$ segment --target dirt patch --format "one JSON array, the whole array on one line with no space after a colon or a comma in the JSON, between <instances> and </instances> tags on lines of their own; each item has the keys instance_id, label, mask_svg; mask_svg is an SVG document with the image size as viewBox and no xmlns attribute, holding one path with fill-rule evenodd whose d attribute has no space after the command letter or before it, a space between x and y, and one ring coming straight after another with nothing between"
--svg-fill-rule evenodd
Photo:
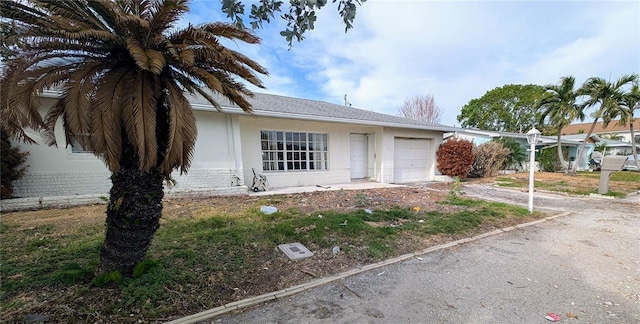
<instances>
[{"instance_id":1,"label":"dirt patch","mask_svg":"<svg viewBox=\"0 0 640 324\"><path fill-rule=\"evenodd\" d=\"M117 305L120 294L117 290L90 288L80 285L57 289L48 287L27 291L14 298L25 306L2 313L3 317L22 322L24 314L47 314L52 322L78 321L87 322L143 322L166 321L245 298L283 289L316 279L339 273L379 261L364 252L351 254L334 254L330 248L307 246L314 254L313 258L296 261L289 260L276 248L250 247L261 252L261 259L257 260L256 267L240 276L233 274L234 283L221 285L218 277L231 275L195 270L193 274L201 284L197 286L167 287L168 301L172 306L172 312L167 317L160 319L150 319L127 309L123 317L113 314L108 305ZM257 197L243 196L217 197L195 197L164 200L163 223L186 218L206 218L213 214L224 214L230 216L242 213L248 208L263 205L275 206L280 210L295 210L301 215L319 216L322 211L348 212L363 209L388 209L394 207L409 208L423 212L434 211L449 213L469 208L438 203L449 195L450 184L434 183L429 185L365 190L340 190ZM2 223L11 225L12 230L27 230L48 227L49 237L54 240L87 226L104 226L106 205L93 205L62 209L53 209L2 214ZM407 234L393 242L397 256L477 234L529 221L534 218L516 218L511 218L481 226L463 235L433 235L425 238ZM561 174L549 174L547 178L537 174L537 180L557 178L567 181L583 181L580 179L569 179ZM393 222L376 222L369 225L380 227L404 226ZM88 289L92 293L82 293L83 302L73 296ZM471 181L493 183L496 177ZM81 312L77 309L91 305L92 312ZM210 293L211 297L203 299L198 296ZM354 245L347 248L355 250L361 247ZM527 177L523 173L514 177ZM299 227L299 231L310 230ZM597 179L587 179L595 183Z\"/></svg>"}]
</instances>

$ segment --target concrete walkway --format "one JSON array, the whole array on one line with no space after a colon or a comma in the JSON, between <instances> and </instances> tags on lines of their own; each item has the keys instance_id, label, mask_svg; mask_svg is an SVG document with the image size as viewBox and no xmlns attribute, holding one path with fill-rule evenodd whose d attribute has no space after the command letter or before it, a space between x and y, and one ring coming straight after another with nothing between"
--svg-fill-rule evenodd
<instances>
[{"instance_id":1,"label":"concrete walkway","mask_svg":"<svg viewBox=\"0 0 640 324\"><path fill-rule=\"evenodd\" d=\"M365 180L354 180L349 183L329 185L303 186L293 187L271 188L267 191L251 192L248 194L251 196L262 196L282 194L288 194L308 192L323 191L348 190L357 190L374 189L387 188L402 187L403 185L372 182Z\"/></svg>"},{"instance_id":2,"label":"concrete walkway","mask_svg":"<svg viewBox=\"0 0 640 324\"><path fill-rule=\"evenodd\" d=\"M536 193L534 206L558 215L545 221L494 232L490 235L430 249L419 255L409 255L313 283L308 286L230 305L217 309L218 313L253 305L258 305L241 313L228 313L212 317L216 310L175 321L181 323L206 322L217 323L547 323L545 316L551 312L559 314L562 322L579 323L640 323L640 199L637 195L623 200L575 197ZM527 193L483 185L471 185L463 188L467 195L526 206Z\"/></svg>"}]
</instances>

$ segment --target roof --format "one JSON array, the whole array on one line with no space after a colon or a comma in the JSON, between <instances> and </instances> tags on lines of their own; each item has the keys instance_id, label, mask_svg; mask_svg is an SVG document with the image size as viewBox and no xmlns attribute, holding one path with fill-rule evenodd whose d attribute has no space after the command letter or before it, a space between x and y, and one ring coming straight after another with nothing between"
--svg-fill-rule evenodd
<instances>
[{"instance_id":1,"label":"roof","mask_svg":"<svg viewBox=\"0 0 640 324\"><path fill-rule=\"evenodd\" d=\"M367 110L349 107L321 101L259 93L255 93L254 97L248 99L252 106L254 116L261 117L287 118L292 119L368 125L417 129L445 132L450 132L460 130L460 128L438 124L431 124L419 121L391 115L379 113ZM190 101L195 110L215 110L206 99L200 96L191 96ZM218 98L224 112L234 114L247 114L241 109L224 98Z\"/></svg>"},{"instance_id":2,"label":"roof","mask_svg":"<svg viewBox=\"0 0 640 324\"><path fill-rule=\"evenodd\" d=\"M598 122L592 132L598 134L603 133L622 132L629 131L629 125L619 125L619 120L612 120L605 129L602 122ZM572 124L568 125L562 129L561 134L565 135L587 133L591 126L593 122L583 123ZM640 119L636 119L633 124L635 129L640 128Z\"/></svg>"},{"instance_id":3,"label":"roof","mask_svg":"<svg viewBox=\"0 0 640 324\"><path fill-rule=\"evenodd\" d=\"M608 147L627 147L631 148L632 144L629 142L607 139L603 138L599 138L599 143L604 144ZM636 143L636 147L640 147L640 143Z\"/></svg>"},{"instance_id":4,"label":"roof","mask_svg":"<svg viewBox=\"0 0 640 324\"><path fill-rule=\"evenodd\" d=\"M526 142L527 138L526 133L516 133L497 131L490 131L475 129L461 129L454 133L461 134L477 135L475 136L494 138L503 137L507 137L522 140ZM565 145L580 145L584 139L584 135L561 136L561 143ZM541 135L538 144L546 145L557 144L557 136L547 136ZM445 135L445 139L446 138L456 134L453 133ZM597 135L592 135L591 138L597 138Z\"/></svg>"},{"instance_id":5,"label":"roof","mask_svg":"<svg viewBox=\"0 0 640 324\"><path fill-rule=\"evenodd\" d=\"M252 106L254 116L328 122L363 125L417 129L442 132L452 132L462 130L460 128L438 124L431 124L419 121L391 115L314 100L259 93L254 93L254 97L246 98ZM205 98L199 95L187 94L188 99L194 110L219 112ZM248 114L227 99L216 93L212 93L213 98L221 105L223 113L246 115ZM44 91L42 97L56 98L60 96L60 91Z\"/></svg>"}]
</instances>

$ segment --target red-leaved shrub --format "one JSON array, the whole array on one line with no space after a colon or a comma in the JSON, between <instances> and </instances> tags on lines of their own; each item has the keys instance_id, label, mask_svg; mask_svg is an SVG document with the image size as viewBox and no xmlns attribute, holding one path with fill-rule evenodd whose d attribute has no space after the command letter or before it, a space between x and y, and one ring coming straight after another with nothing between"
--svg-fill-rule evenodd
<instances>
[{"instance_id":1,"label":"red-leaved shrub","mask_svg":"<svg viewBox=\"0 0 640 324\"><path fill-rule=\"evenodd\" d=\"M466 177L474 162L475 158L473 151L474 144L471 141L455 137L451 137L441 144L437 152L437 166L442 174L452 177L458 177L462 179Z\"/></svg>"}]
</instances>

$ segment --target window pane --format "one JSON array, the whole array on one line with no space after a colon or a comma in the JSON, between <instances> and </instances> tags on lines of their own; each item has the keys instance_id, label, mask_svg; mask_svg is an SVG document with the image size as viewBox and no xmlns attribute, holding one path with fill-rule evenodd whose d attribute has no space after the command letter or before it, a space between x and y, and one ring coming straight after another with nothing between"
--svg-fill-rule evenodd
<instances>
[{"instance_id":1,"label":"window pane","mask_svg":"<svg viewBox=\"0 0 640 324\"><path fill-rule=\"evenodd\" d=\"M267 131L261 131L261 145L263 165L263 169L273 171L327 170L328 168L328 134L297 132Z\"/></svg>"}]
</instances>

